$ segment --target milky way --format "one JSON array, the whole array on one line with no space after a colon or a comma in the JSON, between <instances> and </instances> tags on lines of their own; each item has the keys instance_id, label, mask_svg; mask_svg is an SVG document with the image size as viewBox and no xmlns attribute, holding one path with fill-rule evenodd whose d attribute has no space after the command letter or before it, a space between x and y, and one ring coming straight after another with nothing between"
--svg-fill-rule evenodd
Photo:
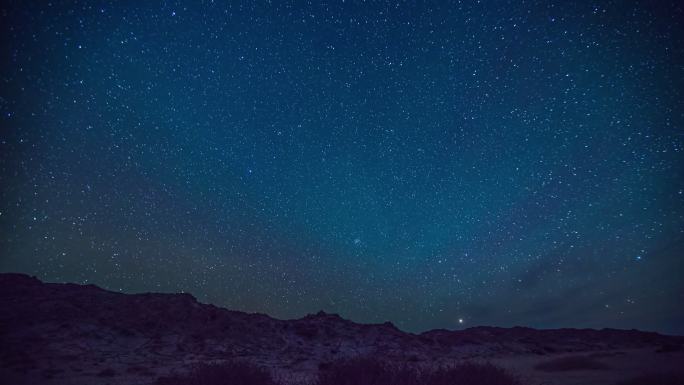
<instances>
[{"instance_id":1,"label":"milky way","mask_svg":"<svg viewBox=\"0 0 684 385\"><path fill-rule=\"evenodd\" d=\"M620 327L684 333L684 96L684 10L674 2L599 1L593 2L445 2L441 4L329 2L311 5L219 2L9 1L2 4L2 76L0 80L0 271L26 272L48 281L90 283L122 292L191 292L202 302L290 319L323 309L360 322L391 322L408 331L481 325L551 327Z\"/></svg>"}]
</instances>

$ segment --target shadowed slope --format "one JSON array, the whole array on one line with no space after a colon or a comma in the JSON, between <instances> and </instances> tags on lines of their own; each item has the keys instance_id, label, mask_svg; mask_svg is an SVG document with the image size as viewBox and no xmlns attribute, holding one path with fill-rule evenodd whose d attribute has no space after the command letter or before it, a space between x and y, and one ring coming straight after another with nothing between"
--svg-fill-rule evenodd
<instances>
[{"instance_id":1,"label":"shadowed slope","mask_svg":"<svg viewBox=\"0 0 684 385\"><path fill-rule=\"evenodd\" d=\"M31 376L53 379L98 375L112 377L111 383L124 375L148 381L175 371L186 372L199 363L241 359L281 372L311 374L333 362L359 356L374 355L391 362L421 365L443 364L466 358L490 358L512 355L601 350L667 346L670 351L682 345L682 338L638 331L561 329L557 330L538 330L527 328L510 328L479 327L458 331L434 330L417 335L403 332L390 324L358 324L335 315L322 312L293 320L278 320L265 315L233 311L198 302L190 294L126 294L110 292L92 285L60 284L45 283L22 274L0 274L0 346L4 346L0 354L0 375L9 376L16 383L29 383Z\"/></svg>"}]
</instances>

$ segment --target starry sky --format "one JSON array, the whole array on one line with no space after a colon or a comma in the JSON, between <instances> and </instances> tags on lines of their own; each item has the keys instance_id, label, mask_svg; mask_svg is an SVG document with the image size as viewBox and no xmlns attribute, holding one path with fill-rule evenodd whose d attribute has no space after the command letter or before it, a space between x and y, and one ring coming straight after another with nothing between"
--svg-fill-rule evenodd
<instances>
[{"instance_id":1,"label":"starry sky","mask_svg":"<svg viewBox=\"0 0 684 385\"><path fill-rule=\"evenodd\" d=\"M2 39L0 91L0 272L24 272L52 282L92 283L119 292L191 292L202 302L284 318L297 318L322 309L359 322L390 322L407 331L487 325L498 326L632 328L684 334L684 10L679 2L585 1L361 2L81 1L12 1L0 4Z\"/></svg>"}]
</instances>

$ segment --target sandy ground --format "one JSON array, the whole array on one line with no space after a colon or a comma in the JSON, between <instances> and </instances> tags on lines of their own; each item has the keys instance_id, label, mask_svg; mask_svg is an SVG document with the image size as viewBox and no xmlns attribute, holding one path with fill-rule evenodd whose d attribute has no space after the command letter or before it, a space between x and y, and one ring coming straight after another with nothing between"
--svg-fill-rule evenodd
<instances>
[{"instance_id":1,"label":"sandy ground","mask_svg":"<svg viewBox=\"0 0 684 385\"><path fill-rule=\"evenodd\" d=\"M654 349L640 349L636 350L617 350L585 353L507 356L485 360L506 368L520 376L524 384L536 385L611 385L623 380L647 373L660 373L677 372L684 375L684 352L656 353ZM153 383L157 377L168 373L172 368L164 366L164 362L156 362L156 369L140 369L151 365L133 365L114 359L87 367L84 361L55 361L48 367L35 368L24 373L4 370L0 371L1 384L40 384L59 385L63 384L84 385L96 384L101 385L148 385ZM579 369L563 371L544 371L534 367L542 363L570 356L584 356L604 365L604 369ZM289 383L305 383L307 378L312 379L311 375L281 372L277 375L282 379L290 379ZM111 369L114 375L107 374L104 369Z\"/></svg>"}]
</instances>

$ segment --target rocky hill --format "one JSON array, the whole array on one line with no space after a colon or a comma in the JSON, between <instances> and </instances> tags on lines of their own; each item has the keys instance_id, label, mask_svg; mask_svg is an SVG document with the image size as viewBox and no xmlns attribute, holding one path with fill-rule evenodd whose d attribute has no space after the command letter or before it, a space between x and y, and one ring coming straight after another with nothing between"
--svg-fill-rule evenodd
<instances>
[{"instance_id":1,"label":"rocky hill","mask_svg":"<svg viewBox=\"0 0 684 385\"><path fill-rule=\"evenodd\" d=\"M431 365L469 358L484 359L518 355L543 355L563 353L645 348L662 349L678 348L683 342L682 338L638 331L573 329L541 330L520 327L512 328L478 327L459 331L435 330L417 334L403 332L390 323L378 324L360 324L323 312L293 320L278 320L265 315L233 311L198 302L190 294L124 294L107 291L92 285L60 284L44 283L35 278L19 274L0 274L0 368L0 376L16 383L84 383L103 383L150 384L160 376L183 370L198 362L244 359L294 378L308 376L335 360L369 354L392 361Z\"/></svg>"}]
</instances>

